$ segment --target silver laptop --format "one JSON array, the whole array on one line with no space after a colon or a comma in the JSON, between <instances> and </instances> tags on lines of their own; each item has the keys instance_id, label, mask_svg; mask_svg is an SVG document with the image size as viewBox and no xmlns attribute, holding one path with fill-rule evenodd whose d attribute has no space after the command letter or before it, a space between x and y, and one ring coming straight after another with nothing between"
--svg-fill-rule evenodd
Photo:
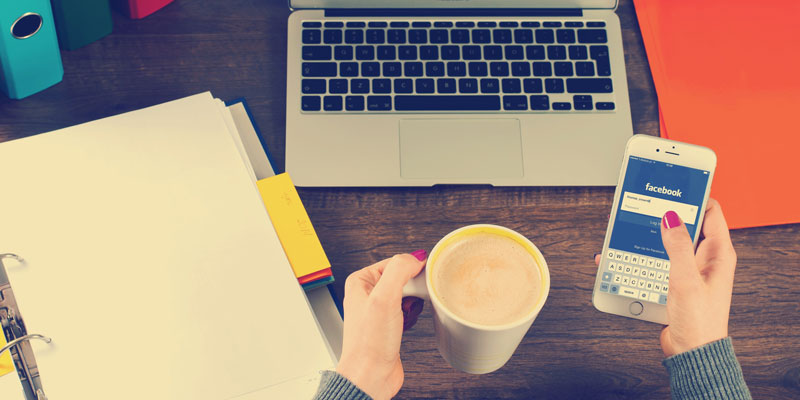
<instances>
[{"instance_id":1,"label":"silver laptop","mask_svg":"<svg viewBox=\"0 0 800 400\"><path fill-rule=\"evenodd\" d=\"M633 134L619 20L615 12L617 0L290 0L293 9L288 26L286 168L298 186L429 186L437 184L488 184L500 186L615 185L626 140Z\"/></svg>"}]
</instances>

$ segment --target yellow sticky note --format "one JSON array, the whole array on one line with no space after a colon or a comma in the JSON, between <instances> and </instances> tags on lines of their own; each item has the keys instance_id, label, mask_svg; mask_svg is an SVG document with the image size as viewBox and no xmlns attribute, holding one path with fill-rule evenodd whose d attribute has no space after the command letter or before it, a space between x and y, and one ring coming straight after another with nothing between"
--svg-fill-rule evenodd
<instances>
[{"instance_id":1,"label":"yellow sticky note","mask_svg":"<svg viewBox=\"0 0 800 400\"><path fill-rule=\"evenodd\" d=\"M5 352L0 358L0 376L7 374L14 371L13 363L9 352ZM4 336L0 330L0 348L4 347L7 343Z\"/></svg>"},{"instance_id":2,"label":"yellow sticky note","mask_svg":"<svg viewBox=\"0 0 800 400\"><path fill-rule=\"evenodd\" d=\"M330 267L330 263L326 256L294 185L287 173L278 175L260 180L256 183L273 225L295 274L298 278Z\"/></svg>"}]
</instances>

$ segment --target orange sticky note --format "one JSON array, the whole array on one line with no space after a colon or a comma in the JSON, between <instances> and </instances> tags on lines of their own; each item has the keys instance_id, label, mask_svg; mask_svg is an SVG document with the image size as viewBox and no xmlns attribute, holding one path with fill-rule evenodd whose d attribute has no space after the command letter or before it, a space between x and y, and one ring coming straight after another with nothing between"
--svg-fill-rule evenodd
<instances>
[{"instance_id":1,"label":"orange sticky note","mask_svg":"<svg viewBox=\"0 0 800 400\"><path fill-rule=\"evenodd\" d=\"M707 146L717 153L718 162L710 195L720 201L730 228L739 228L800 222L800 209L797 205L800 187L789 183L799 171L796 152L800 145L796 116L800 98L800 53L797 48L800 26L795 20L800 11L800 2L793 0L776 0L755 5L751 0L635 0L635 7L659 101L662 137Z\"/></svg>"},{"instance_id":2,"label":"orange sticky note","mask_svg":"<svg viewBox=\"0 0 800 400\"><path fill-rule=\"evenodd\" d=\"M257 184L261 196L280 241L295 274L299 278L322 270L329 269L331 265L326 256L296 189L287 173L282 174L259 180Z\"/></svg>"}]
</instances>

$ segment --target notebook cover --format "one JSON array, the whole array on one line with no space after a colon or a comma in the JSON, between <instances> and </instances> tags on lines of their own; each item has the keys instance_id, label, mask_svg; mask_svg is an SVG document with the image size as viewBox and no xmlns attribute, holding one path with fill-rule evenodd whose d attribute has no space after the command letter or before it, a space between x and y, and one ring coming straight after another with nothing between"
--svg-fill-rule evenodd
<instances>
[{"instance_id":1,"label":"notebook cover","mask_svg":"<svg viewBox=\"0 0 800 400\"><path fill-rule=\"evenodd\" d=\"M755 5L749 0L709 0L702 2L683 0L635 0L635 6L659 101L662 137L711 147L719 157L711 194L722 203L730 228L740 228L800 222L800 208L796 204L800 187L785 184L793 171L797 171L796 150L800 145L800 135L796 134L796 108L800 100L800 53L796 51L796 38L800 36L800 26L795 21L800 12L800 2L781 0Z\"/></svg>"}]
</instances>

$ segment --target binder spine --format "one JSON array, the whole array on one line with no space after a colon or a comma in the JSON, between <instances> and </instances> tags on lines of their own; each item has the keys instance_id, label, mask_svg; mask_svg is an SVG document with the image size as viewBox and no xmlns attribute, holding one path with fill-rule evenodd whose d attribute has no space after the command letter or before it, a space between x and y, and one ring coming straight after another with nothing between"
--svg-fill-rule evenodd
<instances>
[{"instance_id":1,"label":"binder spine","mask_svg":"<svg viewBox=\"0 0 800 400\"><path fill-rule=\"evenodd\" d=\"M113 28L109 4L109 0L51 0L55 24L61 49L72 50L82 47L111 33Z\"/></svg>"}]
</instances>

